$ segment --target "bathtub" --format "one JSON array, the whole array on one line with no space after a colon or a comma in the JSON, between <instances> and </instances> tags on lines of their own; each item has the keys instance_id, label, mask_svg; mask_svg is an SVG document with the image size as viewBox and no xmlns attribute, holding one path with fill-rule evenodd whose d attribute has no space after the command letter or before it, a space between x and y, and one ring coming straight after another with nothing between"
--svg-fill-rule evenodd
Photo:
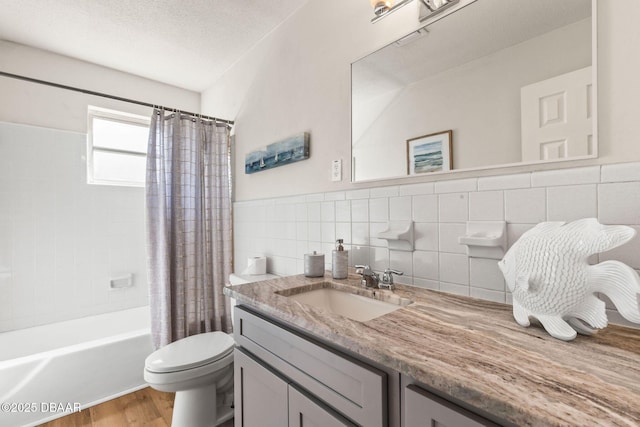
<instances>
[{"instance_id":1,"label":"bathtub","mask_svg":"<svg viewBox=\"0 0 640 427\"><path fill-rule=\"evenodd\" d=\"M144 360L153 351L150 334L149 307L131 309L9 332L0 333L0 427L33 426L146 387L143 377Z\"/></svg>"}]
</instances>

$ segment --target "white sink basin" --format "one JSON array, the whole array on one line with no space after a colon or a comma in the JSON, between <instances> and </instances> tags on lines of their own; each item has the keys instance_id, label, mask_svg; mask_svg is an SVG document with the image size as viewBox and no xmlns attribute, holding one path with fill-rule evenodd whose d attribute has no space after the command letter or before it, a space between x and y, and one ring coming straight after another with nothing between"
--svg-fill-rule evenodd
<instances>
[{"instance_id":1,"label":"white sink basin","mask_svg":"<svg viewBox=\"0 0 640 427\"><path fill-rule=\"evenodd\" d=\"M323 287L318 289L312 289L286 295L291 299L358 321L367 321L395 311L412 302L410 300L393 295L385 301L374 299L378 295L382 295L380 291L363 290L364 295L353 294L346 289L339 289L332 287ZM296 291L296 288L289 291Z\"/></svg>"}]
</instances>

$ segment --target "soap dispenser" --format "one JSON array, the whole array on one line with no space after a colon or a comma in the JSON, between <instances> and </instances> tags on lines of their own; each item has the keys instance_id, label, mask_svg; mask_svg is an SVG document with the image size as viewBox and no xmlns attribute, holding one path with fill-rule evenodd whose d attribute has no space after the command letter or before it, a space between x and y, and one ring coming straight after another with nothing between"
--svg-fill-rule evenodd
<instances>
[{"instance_id":1,"label":"soap dispenser","mask_svg":"<svg viewBox=\"0 0 640 427\"><path fill-rule=\"evenodd\" d=\"M345 251L343 245L343 239L338 239L336 249L332 251L332 277L335 279L343 279L347 278L348 272L348 251Z\"/></svg>"}]
</instances>

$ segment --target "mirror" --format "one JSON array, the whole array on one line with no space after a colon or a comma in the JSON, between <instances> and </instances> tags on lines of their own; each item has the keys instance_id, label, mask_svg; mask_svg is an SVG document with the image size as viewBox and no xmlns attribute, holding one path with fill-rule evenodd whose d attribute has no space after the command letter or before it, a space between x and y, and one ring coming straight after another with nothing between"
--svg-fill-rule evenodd
<instances>
[{"instance_id":1,"label":"mirror","mask_svg":"<svg viewBox=\"0 0 640 427\"><path fill-rule=\"evenodd\" d=\"M595 69L592 65L592 0L477 0L459 9L352 64L352 181L359 181L405 177L460 170L593 157L597 156L596 117L591 111L595 104Z\"/></svg>"}]
</instances>

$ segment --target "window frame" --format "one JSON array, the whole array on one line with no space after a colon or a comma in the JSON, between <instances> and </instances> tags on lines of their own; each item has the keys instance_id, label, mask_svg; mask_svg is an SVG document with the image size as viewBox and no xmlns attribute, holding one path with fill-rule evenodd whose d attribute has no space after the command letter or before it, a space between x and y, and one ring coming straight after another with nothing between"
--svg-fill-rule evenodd
<instances>
[{"instance_id":1,"label":"window frame","mask_svg":"<svg viewBox=\"0 0 640 427\"><path fill-rule=\"evenodd\" d=\"M142 151L111 148L94 146L93 142L94 134L93 123L94 119L98 119L131 125L145 127L150 130L151 122L150 118L141 115L98 107L89 105L87 115L87 184L94 185L126 186L131 187L144 187L146 182L105 179L96 179L94 173L94 152L119 154L146 158L147 153Z\"/></svg>"}]
</instances>

